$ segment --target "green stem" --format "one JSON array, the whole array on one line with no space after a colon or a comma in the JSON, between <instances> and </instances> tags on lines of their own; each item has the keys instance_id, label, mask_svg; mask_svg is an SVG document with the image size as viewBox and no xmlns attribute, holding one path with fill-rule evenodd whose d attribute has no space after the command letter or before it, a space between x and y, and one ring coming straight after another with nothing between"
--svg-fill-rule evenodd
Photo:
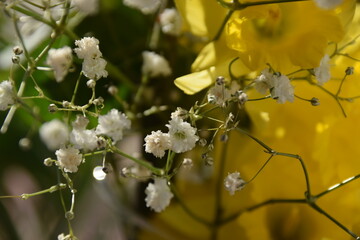
<instances>
[{"instance_id":1,"label":"green stem","mask_svg":"<svg viewBox=\"0 0 360 240\"><path fill-rule=\"evenodd\" d=\"M153 166L148 162L144 160L138 159L127 154L123 152L116 147L112 145L110 146L110 150L126 158L131 160L144 167L150 170L153 174L158 175L163 175L164 171L161 169L157 168Z\"/></svg>"},{"instance_id":2,"label":"green stem","mask_svg":"<svg viewBox=\"0 0 360 240\"><path fill-rule=\"evenodd\" d=\"M359 178L360 178L360 174L359 174L357 175L356 175L345 180L340 183L336 184L332 186L326 190L316 195L315 194L315 198L319 198L339 188L344 186L349 183Z\"/></svg>"},{"instance_id":3,"label":"green stem","mask_svg":"<svg viewBox=\"0 0 360 240\"><path fill-rule=\"evenodd\" d=\"M25 200L31 197L37 196L40 195L47 193L52 193L61 189L62 189L66 188L66 184L60 183L60 184L52 186L50 188L40 191L32 193L26 193L22 194L19 196L0 196L0 198L21 198Z\"/></svg>"},{"instance_id":4,"label":"green stem","mask_svg":"<svg viewBox=\"0 0 360 240\"><path fill-rule=\"evenodd\" d=\"M209 237L213 240L216 240L218 237L218 232L223 212L223 208L222 203L223 200L222 197L223 181L224 177L227 154L227 150L229 139L230 141L230 135L229 138L226 142L224 142L221 154L219 165L218 175L216 180L215 191L215 214L211 229L211 237Z\"/></svg>"},{"instance_id":5,"label":"green stem","mask_svg":"<svg viewBox=\"0 0 360 240\"><path fill-rule=\"evenodd\" d=\"M254 205L247 208L241 210L235 213L234 213L227 217L222 219L221 224L223 225L228 223L234 220L239 217L246 212L250 212L266 206L269 205L273 204L288 203L300 203L302 204L307 203L305 199L270 199L265 201Z\"/></svg>"}]
</instances>

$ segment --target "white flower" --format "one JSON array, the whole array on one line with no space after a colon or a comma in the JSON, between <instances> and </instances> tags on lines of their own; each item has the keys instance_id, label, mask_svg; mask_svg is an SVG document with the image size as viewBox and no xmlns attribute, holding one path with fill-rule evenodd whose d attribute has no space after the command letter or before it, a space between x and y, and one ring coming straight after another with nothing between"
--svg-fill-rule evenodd
<instances>
[{"instance_id":1,"label":"white flower","mask_svg":"<svg viewBox=\"0 0 360 240\"><path fill-rule=\"evenodd\" d=\"M175 8L167 8L169 9L165 9L159 16L160 23L162 31L167 34L176 36L180 34L181 30L182 24L181 18L179 14Z\"/></svg>"},{"instance_id":2,"label":"white flower","mask_svg":"<svg viewBox=\"0 0 360 240\"><path fill-rule=\"evenodd\" d=\"M85 37L80 40L76 40L75 43L76 47L77 45L79 47L74 49L74 50L78 57L78 58L83 59L93 59L102 57L102 53L100 52L98 44L99 44L99 40L93 37Z\"/></svg>"},{"instance_id":3,"label":"white flower","mask_svg":"<svg viewBox=\"0 0 360 240\"><path fill-rule=\"evenodd\" d=\"M254 81L255 85L255 89L260 93L262 94L266 94L267 90L273 87L274 85L274 77L273 73L271 73L269 69L264 69L261 73L261 75L257 77Z\"/></svg>"},{"instance_id":4,"label":"white flower","mask_svg":"<svg viewBox=\"0 0 360 240\"><path fill-rule=\"evenodd\" d=\"M154 52L146 51L145 50L142 54L143 58L142 73L151 77L165 76L169 76L172 72L168 62L163 56L159 55Z\"/></svg>"},{"instance_id":5,"label":"white flower","mask_svg":"<svg viewBox=\"0 0 360 240\"><path fill-rule=\"evenodd\" d=\"M61 121L57 119L54 119L49 122L44 123L40 128L39 131L40 136L41 140L45 143L49 150L54 150L58 149L62 146L68 141L69 137L69 130L66 124Z\"/></svg>"},{"instance_id":6,"label":"white flower","mask_svg":"<svg viewBox=\"0 0 360 240\"><path fill-rule=\"evenodd\" d=\"M9 106L14 104L15 103L15 99L13 90L13 86L11 82L7 80L6 81L2 81L0 84L0 110L2 111L6 110Z\"/></svg>"},{"instance_id":7,"label":"white flower","mask_svg":"<svg viewBox=\"0 0 360 240\"><path fill-rule=\"evenodd\" d=\"M171 114L171 119L178 118L180 118L184 120L188 117L188 112L186 110L179 107L177 107L177 109L173 112Z\"/></svg>"},{"instance_id":8,"label":"white flower","mask_svg":"<svg viewBox=\"0 0 360 240\"><path fill-rule=\"evenodd\" d=\"M124 0L123 2L126 6L140 10L143 14L151 14L155 13L158 9L161 3L161 0Z\"/></svg>"},{"instance_id":9,"label":"white flower","mask_svg":"<svg viewBox=\"0 0 360 240\"><path fill-rule=\"evenodd\" d=\"M227 177L226 177L224 181L224 185L226 190L229 191L230 195L234 195L236 191L238 191L242 189L245 186L246 182L240 177L240 173L239 172L235 172L233 173L229 173Z\"/></svg>"},{"instance_id":10,"label":"white flower","mask_svg":"<svg viewBox=\"0 0 360 240\"><path fill-rule=\"evenodd\" d=\"M91 15L95 14L98 12L99 6L98 0L74 0L73 2L76 7L82 12L86 14Z\"/></svg>"},{"instance_id":11,"label":"white flower","mask_svg":"<svg viewBox=\"0 0 360 240\"><path fill-rule=\"evenodd\" d=\"M196 134L196 128L193 128L188 122L184 122L181 118L175 118L169 121L170 124L165 125L169 128L170 142L171 140L171 150L177 153L180 153L188 151L195 147L195 145L199 138Z\"/></svg>"},{"instance_id":12,"label":"white flower","mask_svg":"<svg viewBox=\"0 0 360 240\"><path fill-rule=\"evenodd\" d=\"M285 103L286 101L293 102L294 100L294 89L290 82L289 78L287 76L283 75L278 76L274 75L274 86L271 91L271 94L273 98L276 98L278 103Z\"/></svg>"},{"instance_id":13,"label":"white flower","mask_svg":"<svg viewBox=\"0 0 360 240\"><path fill-rule=\"evenodd\" d=\"M314 69L314 73L316 78L319 85L323 85L325 83L330 80L331 76L330 67L329 60L330 62L330 58L326 53L322 59L321 59L319 67L315 68Z\"/></svg>"},{"instance_id":14,"label":"white flower","mask_svg":"<svg viewBox=\"0 0 360 240\"><path fill-rule=\"evenodd\" d=\"M106 78L108 75L108 73L105 69L107 62L102 58L98 58L94 59L90 58L85 58L82 65L82 71L86 77L90 79L97 80L103 77Z\"/></svg>"},{"instance_id":15,"label":"white flower","mask_svg":"<svg viewBox=\"0 0 360 240\"><path fill-rule=\"evenodd\" d=\"M78 171L78 167L82 161L82 154L80 154L79 150L75 148L71 147L67 147L69 148L62 148L56 151L55 153L57 157L58 162L60 167L63 168L65 172L76 172Z\"/></svg>"},{"instance_id":16,"label":"white flower","mask_svg":"<svg viewBox=\"0 0 360 240\"><path fill-rule=\"evenodd\" d=\"M70 67L72 63L72 51L70 47L66 46L65 47L57 49L50 49L48 53L48 58L47 56L46 64L47 64L53 68L55 76L56 81L59 82L63 81L64 78L67 74Z\"/></svg>"},{"instance_id":17,"label":"white flower","mask_svg":"<svg viewBox=\"0 0 360 240\"><path fill-rule=\"evenodd\" d=\"M145 199L146 203L146 206L151 208L152 209L157 212L160 212L164 210L170 203L170 201L173 196L167 184L167 183L166 179L155 178L154 183L149 183L146 189L145 190L146 195L147 195Z\"/></svg>"},{"instance_id":18,"label":"white flower","mask_svg":"<svg viewBox=\"0 0 360 240\"><path fill-rule=\"evenodd\" d=\"M76 120L73 123L73 129L70 134L70 141L76 148L86 150L84 151L91 150L89 151L96 149L98 146L98 137L97 137L94 129L88 130L86 127L89 121L88 119L80 115L78 115Z\"/></svg>"},{"instance_id":19,"label":"white flower","mask_svg":"<svg viewBox=\"0 0 360 240\"><path fill-rule=\"evenodd\" d=\"M215 84L215 86L209 89L209 91L207 97L209 103L215 104L220 106L224 106L226 101L231 97L230 91L226 88L225 88L224 84Z\"/></svg>"},{"instance_id":20,"label":"white flower","mask_svg":"<svg viewBox=\"0 0 360 240\"><path fill-rule=\"evenodd\" d=\"M344 1L342 0L314 0L315 4L320 8L327 10L329 10L334 8L341 4Z\"/></svg>"},{"instance_id":21,"label":"white flower","mask_svg":"<svg viewBox=\"0 0 360 240\"><path fill-rule=\"evenodd\" d=\"M159 158L161 158L165 155L165 151L171 148L170 138L169 134L165 133L163 133L159 130L157 131L152 131L151 135L147 135L145 138L145 150L147 153L151 153L155 156Z\"/></svg>"},{"instance_id":22,"label":"white flower","mask_svg":"<svg viewBox=\"0 0 360 240\"><path fill-rule=\"evenodd\" d=\"M102 115L98 118L99 123L96 129L96 133L98 134L102 134L108 136L112 138L115 143L123 138L123 131L126 129L130 129L131 123L131 122L126 116L124 113L122 113L115 109L111 109L106 115Z\"/></svg>"}]
</instances>

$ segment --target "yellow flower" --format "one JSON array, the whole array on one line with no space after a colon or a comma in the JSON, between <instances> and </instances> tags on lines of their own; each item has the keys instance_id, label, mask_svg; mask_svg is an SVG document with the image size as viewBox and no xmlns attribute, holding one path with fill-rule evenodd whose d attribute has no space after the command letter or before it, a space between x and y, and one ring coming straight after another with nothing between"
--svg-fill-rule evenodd
<instances>
[{"instance_id":1,"label":"yellow flower","mask_svg":"<svg viewBox=\"0 0 360 240\"><path fill-rule=\"evenodd\" d=\"M253 71L262 71L268 62L277 71L283 71L287 73L295 68L310 68L317 67L326 50L328 43L332 41L337 42L341 40L344 32L343 26L351 20L354 9L354 0L345 0L341 6L333 11L325 11L317 8L312 1L263 5L250 7L243 10L235 11L227 23L225 29L220 38L207 44L199 54L192 66L192 73L175 79L175 84L187 94L194 94L211 85L217 76L223 76L230 79L229 66L232 61L231 70L236 77L245 76ZM211 40L216 34L225 18L226 12L220 5L214 5L213 1L195 0L178 0L176 2L192 33L207 37ZM233 62L237 57L241 58ZM212 18L208 19L211 13Z\"/></svg>"},{"instance_id":2,"label":"yellow flower","mask_svg":"<svg viewBox=\"0 0 360 240\"><path fill-rule=\"evenodd\" d=\"M277 71L283 72L295 67L300 67L306 69L316 67L325 53L328 42L339 42L343 36L343 30L339 18L331 12L318 9L311 0L306 2L286 3L265 5L254 7L250 7L236 13L227 24L226 37L229 48L238 51L240 57L251 70L259 70L265 68L267 62Z\"/></svg>"},{"instance_id":3,"label":"yellow flower","mask_svg":"<svg viewBox=\"0 0 360 240\"><path fill-rule=\"evenodd\" d=\"M299 96L308 99L315 97L320 99L320 106L314 107L307 102L298 99L292 104L279 105L272 101L247 102L246 107L252 123L252 134L277 151L292 153L301 155L305 163L310 179L312 194L316 195L333 185L360 173L360 148L358 147L360 110L360 99L356 99L352 102L340 101L349 117L344 117L334 97L319 87L311 85L306 81L293 81ZM316 240L352 239L349 235L327 218L306 204L292 204L272 204L240 215L219 229L218 239L256 239L273 240L277 239ZM257 143L243 135L234 132L230 137L226 158L219 157L225 144L219 142L216 146L218 152L215 157L214 176L210 179L204 179L201 184L186 179L177 179L177 187L184 201L194 214L210 222L214 219L215 209L215 186L217 181L220 161L226 160L224 175L229 172L239 171L245 180L251 179L269 156ZM260 174L241 191L231 196L222 188L222 213L225 217L255 204L274 198L298 198L303 199L306 188L304 174L300 163L297 159L278 156L273 158ZM353 59L360 59L360 39L342 50L342 46L360 34L360 6L358 6L355 21L349 28L350 33L338 47L342 54L347 54L351 57L335 55L331 61L332 71L332 79L323 85L327 90L336 93L345 74L345 69L351 65L355 68L354 74L346 78L339 96L344 97L360 96L360 62ZM189 216L175 201L162 215L155 216L153 223L158 227L157 232L143 232L143 239L180 239L210 239L211 227L207 227ZM318 199L317 204L324 210L350 230L360 235L360 209L359 198L360 194L359 179ZM163 237L159 237L159 232L163 233Z\"/></svg>"}]
</instances>

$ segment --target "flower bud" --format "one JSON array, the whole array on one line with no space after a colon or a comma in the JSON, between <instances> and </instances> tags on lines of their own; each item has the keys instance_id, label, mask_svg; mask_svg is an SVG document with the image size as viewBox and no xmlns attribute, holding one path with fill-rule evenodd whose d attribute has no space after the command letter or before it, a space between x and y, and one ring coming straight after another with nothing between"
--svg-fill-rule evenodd
<instances>
[{"instance_id":1,"label":"flower bud","mask_svg":"<svg viewBox=\"0 0 360 240\"><path fill-rule=\"evenodd\" d=\"M225 78L222 76L220 76L216 78L216 84L221 85L223 85L225 82Z\"/></svg>"},{"instance_id":2,"label":"flower bud","mask_svg":"<svg viewBox=\"0 0 360 240\"><path fill-rule=\"evenodd\" d=\"M91 79L86 82L88 83L86 83L88 88L95 88L96 84L96 81L92 79Z\"/></svg>"},{"instance_id":3,"label":"flower bud","mask_svg":"<svg viewBox=\"0 0 360 240\"><path fill-rule=\"evenodd\" d=\"M108 89L109 94L114 95L116 95L118 92L118 88L115 86L111 85Z\"/></svg>"},{"instance_id":4,"label":"flower bud","mask_svg":"<svg viewBox=\"0 0 360 240\"><path fill-rule=\"evenodd\" d=\"M54 161L50 158L46 158L44 161L44 165L48 167L52 166Z\"/></svg>"},{"instance_id":5,"label":"flower bud","mask_svg":"<svg viewBox=\"0 0 360 240\"><path fill-rule=\"evenodd\" d=\"M312 106L319 106L320 104L320 100L317 98L313 97L310 101Z\"/></svg>"},{"instance_id":6,"label":"flower bud","mask_svg":"<svg viewBox=\"0 0 360 240\"><path fill-rule=\"evenodd\" d=\"M71 103L69 101L65 101L65 99L62 103L63 107L67 108L70 107Z\"/></svg>"},{"instance_id":7,"label":"flower bud","mask_svg":"<svg viewBox=\"0 0 360 240\"><path fill-rule=\"evenodd\" d=\"M14 56L12 57L12 61L14 64L18 64L20 61L20 57L18 56Z\"/></svg>"},{"instance_id":8,"label":"flower bud","mask_svg":"<svg viewBox=\"0 0 360 240\"><path fill-rule=\"evenodd\" d=\"M347 69L345 71L346 75L350 75L354 74L354 67L347 67Z\"/></svg>"},{"instance_id":9,"label":"flower bud","mask_svg":"<svg viewBox=\"0 0 360 240\"><path fill-rule=\"evenodd\" d=\"M48 111L51 113L55 113L58 109L58 107L54 104L50 104L48 107Z\"/></svg>"},{"instance_id":10,"label":"flower bud","mask_svg":"<svg viewBox=\"0 0 360 240\"><path fill-rule=\"evenodd\" d=\"M21 47L17 46L16 45L13 49L14 54L17 55L21 55L23 53L23 49Z\"/></svg>"}]
</instances>

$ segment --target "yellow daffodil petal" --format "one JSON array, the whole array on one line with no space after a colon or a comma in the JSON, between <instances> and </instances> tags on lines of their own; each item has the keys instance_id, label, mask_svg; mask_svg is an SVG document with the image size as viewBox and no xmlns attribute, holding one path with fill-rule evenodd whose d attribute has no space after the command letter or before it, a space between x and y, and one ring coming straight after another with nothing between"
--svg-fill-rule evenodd
<instances>
[{"instance_id":1,"label":"yellow daffodil petal","mask_svg":"<svg viewBox=\"0 0 360 240\"><path fill-rule=\"evenodd\" d=\"M226 15L227 10L219 5L217 1L201 0L176 0L175 2L178 9L182 16L185 25L194 35L207 37L210 39L214 37L220 27L222 22Z\"/></svg>"}]
</instances>

